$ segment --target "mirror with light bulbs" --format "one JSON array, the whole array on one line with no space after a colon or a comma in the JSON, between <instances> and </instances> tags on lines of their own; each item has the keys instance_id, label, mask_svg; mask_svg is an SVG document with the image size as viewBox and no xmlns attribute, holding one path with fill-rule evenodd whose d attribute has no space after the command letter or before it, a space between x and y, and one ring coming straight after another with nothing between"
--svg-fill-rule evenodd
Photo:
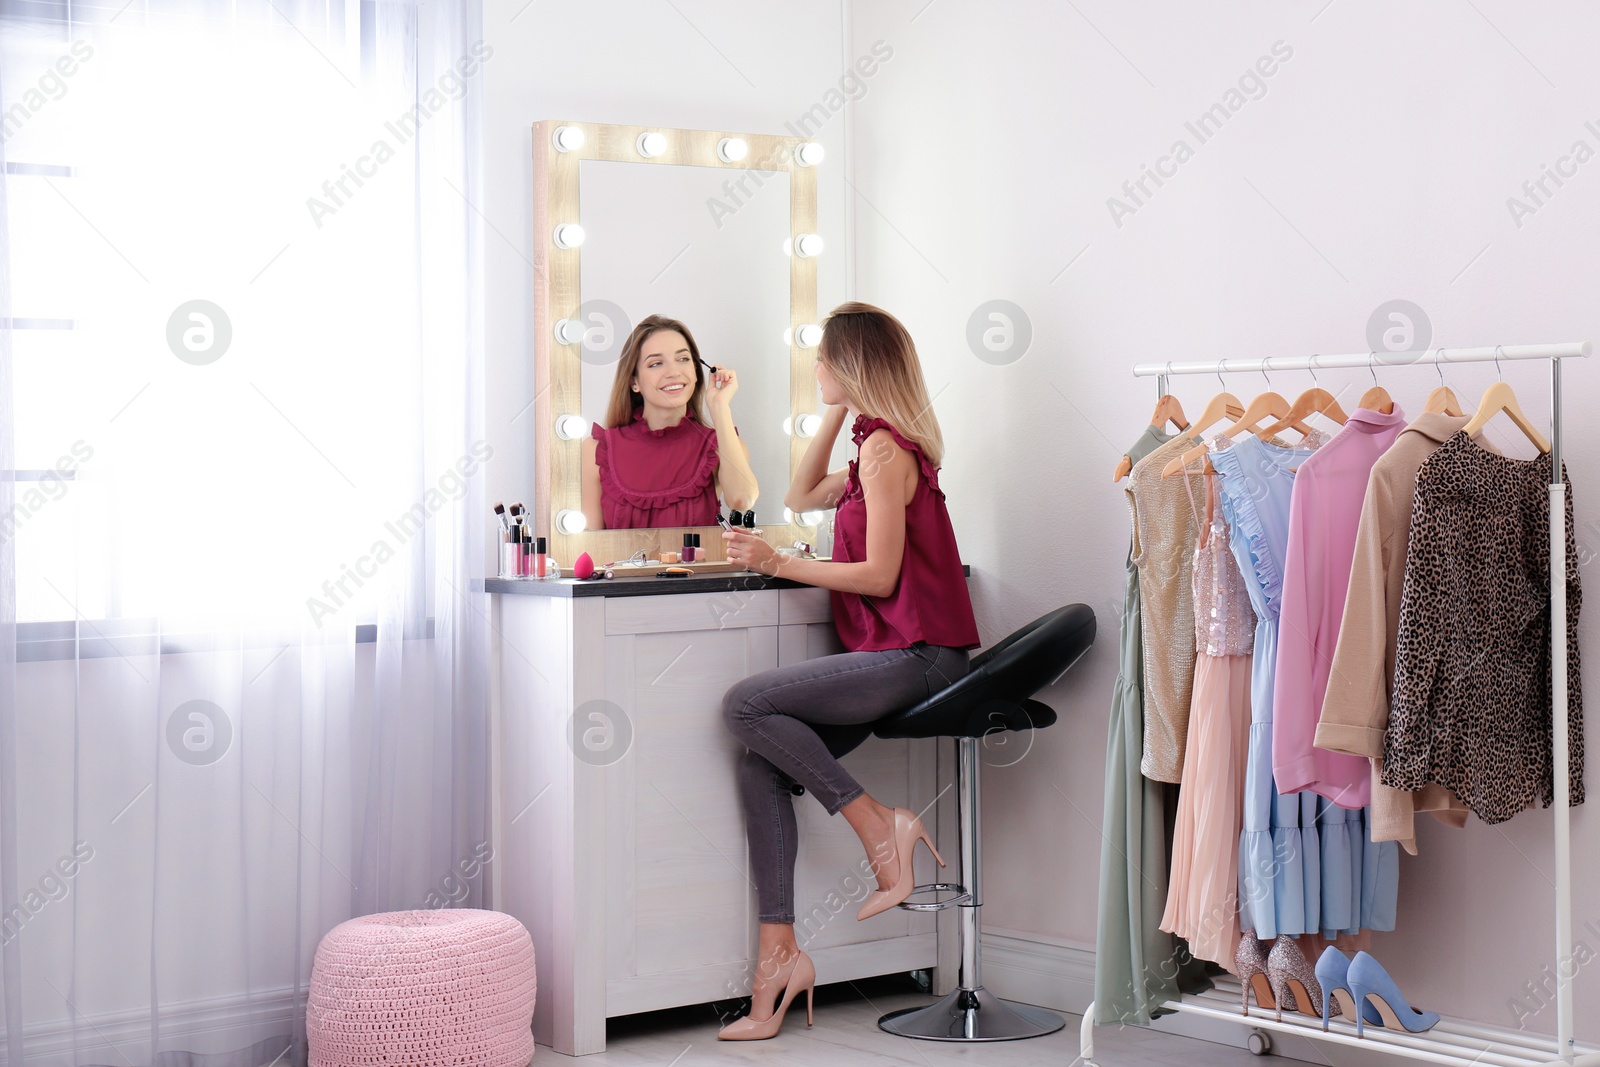
<instances>
[{"instance_id":1,"label":"mirror with light bulbs","mask_svg":"<svg viewBox=\"0 0 1600 1067\"><path fill-rule=\"evenodd\" d=\"M643 551L652 558L681 549L684 533L699 533L705 560L723 559L721 532L716 525L595 529L596 501L585 497L586 442L594 425L610 426L613 391L643 386L654 404L700 389L703 413L712 407L713 374L702 366L680 372L685 382L645 374L618 382L624 347L634 325L650 314L678 320L690 331L704 363L735 372L738 387L725 404L759 491L754 508L763 536L776 545L817 541L816 515L788 516L782 502L791 474L821 418L812 367L821 334L816 303L816 267L824 245L816 230L816 167L822 146L793 137L546 120L533 125L535 245L535 524L550 535L552 553L564 566L585 550L599 565Z\"/></svg>"}]
</instances>

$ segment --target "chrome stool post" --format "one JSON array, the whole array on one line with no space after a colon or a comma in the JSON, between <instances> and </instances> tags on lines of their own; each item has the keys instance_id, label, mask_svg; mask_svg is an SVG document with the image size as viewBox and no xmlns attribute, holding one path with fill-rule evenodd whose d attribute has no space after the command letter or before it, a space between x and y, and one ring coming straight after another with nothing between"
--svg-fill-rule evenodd
<instances>
[{"instance_id":1,"label":"chrome stool post","mask_svg":"<svg viewBox=\"0 0 1600 1067\"><path fill-rule=\"evenodd\" d=\"M890 1012L878 1020L881 1029L899 1036L929 1040L968 1042L1011 1040L1041 1036L1063 1028L1065 1021L1060 1015L1046 1010L1001 1000L982 987L980 954L981 864L979 837L979 766L977 741L971 737L958 738L957 790L961 872L965 884L935 883L916 887L916 892L955 892L955 897L931 903L906 903L899 906L911 911L937 911L949 907L958 907L961 950L957 988L932 1005Z\"/></svg>"}]
</instances>

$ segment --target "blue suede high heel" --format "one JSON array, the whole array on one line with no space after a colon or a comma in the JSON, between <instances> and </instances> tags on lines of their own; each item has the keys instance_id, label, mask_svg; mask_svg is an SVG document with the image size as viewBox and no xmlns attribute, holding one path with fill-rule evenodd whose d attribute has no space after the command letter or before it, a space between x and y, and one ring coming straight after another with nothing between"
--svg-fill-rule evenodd
<instances>
[{"instance_id":1,"label":"blue suede high heel","mask_svg":"<svg viewBox=\"0 0 1600 1067\"><path fill-rule=\"evenodd\" d=\"M1324 951L1314 968L1315 977L1321 988L1323 1031L1328 1031L1331 1014L1342 1014L1348 1021L1356 1018L1356 1002L1350 990L1348 974L1351 961L1340 949L1330 945ZM1360 1015L1368 1022L1381 1027L1383 1021L1376 1007L1369 1003L1362 1002Z\"/></svg>"},{"instance_id":2,"label":"blue suede high heel","mask_svg":"<svg viewBox=\"0 0 1600 1067\"><path fill-rule=\"evenodd\" d=\"M1418 1033L1434 1027L1441 1019L1437 1013L1417 1010L1410 1007L1392 978L1378 962L1366 952L1358 952L1350 964L1348 971L1349 989L1356 1002L1364 1007L1370 1002L1376 1009L1385 1028L1408 1033ZM1357 1037L1363 1036L1362 1012L1356 1018Z\"/></svg>"}]
</instances>

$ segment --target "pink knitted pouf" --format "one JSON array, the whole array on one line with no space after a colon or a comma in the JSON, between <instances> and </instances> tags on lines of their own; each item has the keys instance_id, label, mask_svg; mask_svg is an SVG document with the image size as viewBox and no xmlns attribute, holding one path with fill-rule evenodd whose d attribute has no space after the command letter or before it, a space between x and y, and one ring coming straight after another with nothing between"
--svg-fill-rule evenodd
<instances>
[{"instance_id":1,"label":"pink knitted pouf","mask_svg":"<svg viewBox=\"0 0 1600 1067\"><path fill-rule=\"evenodd\" d=\"M384 913L355 918L338 925L323 938L316 953L306 1014L310 1067L447 1064L480 1067L527 1067L535 1052L531 1026L536 990L534 949L528 932L519 921L498 912L467 909L444 909Z\"/></svg>"}]
</instances>

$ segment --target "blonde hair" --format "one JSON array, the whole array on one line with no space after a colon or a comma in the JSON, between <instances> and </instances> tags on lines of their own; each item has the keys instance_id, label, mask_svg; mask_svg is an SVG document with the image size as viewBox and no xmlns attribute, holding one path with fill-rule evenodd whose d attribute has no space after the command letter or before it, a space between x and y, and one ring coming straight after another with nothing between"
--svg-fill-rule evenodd
<instances>
[{"instance_id":1,"label":"blonde hair","mask_svg":"<svg viewBox=\"0 0 1600 1067\"><path fill-rule=\"evenodd\" d=\"M942 435L926 389L919 358L910 334L899 320L884 310L865 303L851 302L837 306L827 319L817 357L837 381L852 408L868 416L884 418L903 436L916 443L934 468L941 466L943 455Z\"/></svg>"},{"instance_id":2,"label":"blonde hair","mask_svg":"<svg viewBox=\"0 0 1600 1067\"><path fill-rule=\"evenodd\" d=\"M643 346L648 339L659 332L674 331L683 336L693 359L696 378L694 390L687 404L686 417L703 425L708 425L704 412L705 373L696 342L687 327L680 321L659 315L649 315L636 325L625 343L618 365L605 417L607 427L615 428L630 425L643 404L642 396L632 391L631 386L636 374Z\"/></svg>"}]
</instances>

